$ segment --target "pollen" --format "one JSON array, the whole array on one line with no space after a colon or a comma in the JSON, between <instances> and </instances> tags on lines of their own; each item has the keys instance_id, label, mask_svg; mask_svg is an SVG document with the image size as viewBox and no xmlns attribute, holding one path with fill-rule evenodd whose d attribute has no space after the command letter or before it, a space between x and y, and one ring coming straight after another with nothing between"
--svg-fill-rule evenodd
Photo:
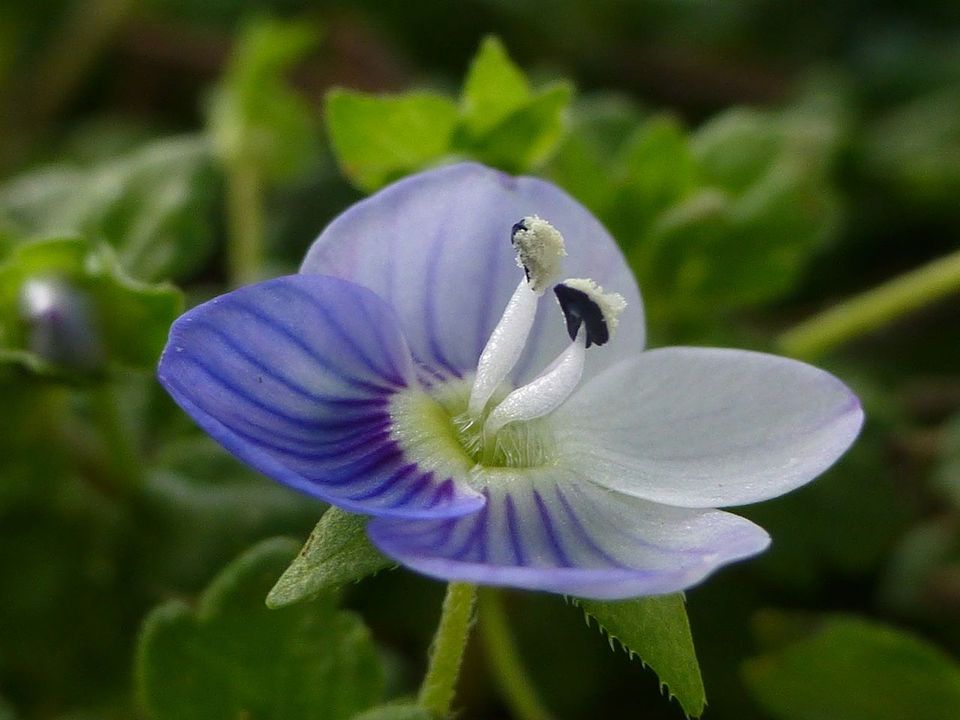
<instances>
[{"instance_id":1,"label":"pollen","mask_svg":"<svg viewBox=\"0 0 960 720\"><path fill-rule=\"evenodd\" d=\"M517 264L524 270L527 280L531 287L538 295L543 293L560 272L562 258L566 256L565 244L562 234L548 222L536 215L524 217L512 227L511 241L517 253Z\"/></svg>"}]
</instances>

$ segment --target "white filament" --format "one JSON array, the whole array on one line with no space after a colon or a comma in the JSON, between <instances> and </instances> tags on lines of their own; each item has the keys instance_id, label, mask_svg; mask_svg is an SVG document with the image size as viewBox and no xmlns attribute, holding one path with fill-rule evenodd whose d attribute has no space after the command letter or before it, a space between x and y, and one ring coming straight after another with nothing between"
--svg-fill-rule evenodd
<instances>
[{"instance_id":1,"label":"white filament","mask_svg":"<svg viewBox=\"0 0 960 720\"><path fill-rule=\"evenodd\" d=\"M510 422L531 420L551 413L563 404L580 382L584 366L585 355L586 333L584 328L577 337L550 365L546 370L528 384L514 390L489 414L484 429L484 433L494 434Z\"/></svg>"},{"instance_id":2,"label":"white filament","mask_svg":"<svg viewBox=\"0 0 960 720\"><path fill-rule=\"evenodd\" d=\"M468 412L473 417L479 417L490 398L516 364L523 350L530 330L535 318L539 297L524 278L519 284L481 353L468 405Z\"/></svg>"}]
</instances>

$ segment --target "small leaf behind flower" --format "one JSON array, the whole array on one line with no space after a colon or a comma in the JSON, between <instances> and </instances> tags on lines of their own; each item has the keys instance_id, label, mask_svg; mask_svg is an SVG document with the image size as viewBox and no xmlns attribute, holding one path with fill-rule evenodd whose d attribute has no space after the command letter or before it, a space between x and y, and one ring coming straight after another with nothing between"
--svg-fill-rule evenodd
<instances>
[{"instance_id":1,"label":"small leaf behind flower","mask_svg":"<svg viewBox=\"0 0 960 720\"><path fill-rule=\"evenodd\" d=\"M265 609L262 598L273 579L296 552L296 542L278 537L258 544L227 566L200 597L196 611L177 599L160 606L147 616L139 639L136 667L139 698L148 716L157 720L235 720L239 718L289 720L347 720L380 700L384 685L383 670L368 631L356 615L338 609L336 594L328 594L308 605L276 611Z\"/></svg>"},{"instance_id":2,"label":"small leaf behind flower","mask_svg":"<svg viewBox=\"0 0 960 720\"><path fill-rule=\"evenodd\" d=\"M612 647L616 641L632 656L636 656L657 673L663 687L677 700L688 717L700 718L706 705L705 692L682 593L662 596L637 598L630 600L609 602L592 600L576 600L588 617L593 618L609 637Z\"/></svg>"},{"instance_id":3,"label":"small leaf behind flower","mask_svg":"<svg viewBox=\"0 0 960 720\"><path fill-rule=\"evenodd\" d=\"M809 619L780 613L761 616L767 637L775 634L788 641L775 651L747 661L743 667L746 684L762 708L777 720L821 720L831 718L850 720L936 720L960 717L960 666L946 654L929 643L895 628L852 616L829 616L811 625Z\"/></svg>"},{"instance_id":4,"label":"small leaf behind flower","mask_svg":"<svg viewBox=\"0 0 960 720\"><path fill-rule=\"evenodd\" d=\"M34 331L21 315L22 296L33 282L58 281L72 288L62 299L63 306L52 309L59 315L77 325L73 330L81 337L95 336L96 345L101 345L107 367L116 365L146 368L154 367L164 344L169 326L182 310L183 298L179 290L167 284L147 284L136 281L125 274L109 244L88 242L84 237L37 239L15 247L6 262L0 263L0 364L13 363L45 375L58 375L65 370L78 369L60 365L63 358L51 354L44 348L50 343L35 343L32 338ZM74 347L62 348L63 353L82 353L81 347L74 342ZM77 300L83 300L84 313L73 316Z\"/></svg>"},{"instance_id":5,"label":"small leaf behind flower","mask_svg":"<svg viewBox=\"0 0 960 720\"><path fill-rule=\"evenodd\" d=\"M432 720L432 715L428 711L412 703L398 703L385 705L370 709L355 716L352 720Z\"/></svg>"},{"instance_id":6,"label":"small leaf behind flower","mask_svg":"<svg viewBox=\"0 0 960 720\"><path fill-rule=\"evenodd\" d=\"M349 513L332 506L324 514L299 553L274 586L267 597L267 606L276 609L310 598L324 591L335 589L391 566L393 562L386 558L370 544L365 531L367 518Z\"/></svg>"},{"instance_id":7,"label":"small leaf behind flower","mask_svg":"<svg viewBox=\"0 0 960 720\"><path fill-rule=\"evenodd\" d=\"M361 190L371 192L388 183L437 161L448 152L457 119L457 108L452 100L440 94L429 92L413 92L392 96L381 96L346 90L333 90L326 97L326 117L332 144L339 162L345 173Z\"/></svg>"}]
</instances>

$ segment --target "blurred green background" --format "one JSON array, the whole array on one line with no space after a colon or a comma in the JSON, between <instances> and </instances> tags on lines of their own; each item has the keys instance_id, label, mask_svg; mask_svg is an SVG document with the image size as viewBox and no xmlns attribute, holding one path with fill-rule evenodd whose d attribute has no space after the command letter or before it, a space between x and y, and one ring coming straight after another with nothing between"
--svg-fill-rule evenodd
<instances>
[{"instance_id":1,"label":"blurred green background","mask_svg":"<svg viewBox=\"0 0 960 720\"><path fill-rule=\"evenodd\" d=\"M305 0L2 0L0 21L0 720L188 717L150 701L149 659L137 652L137 635L149 610L173 598L191 608L219 570L254 542L281 534L303 541L324 508L251 473L199 432L160 390L151 373L173 318L185 307L242 282L292 271L325 223L354 200L404 174L456 157L549 177L585 203L614 233L642 284L653 345L684 343L748 347L812 360L851 383L864 401L868 422L854 449L820 480L786 497L744 510L775 538L765 556L727 570L688 594L688 608L708 697L708 719L960 718L960 131L960 6L955 1L773 0L442 0L309 2ZM610 647L579 610L558 597L516 592L506 595L507 611L532 682L556 718L683 718L679 705L660 697L657 675ZM371 628L384 697L403 696L417 687L443 586L394 570L344 589L342 601ZM477 641L469 649L457 703L464 719L510 717ZM267 710L240 716L197 711L192 717L350 717L346 711ZM316 629L249 624L250 636ZM822 313L879 286L840 317ZM299 662L278 649L274 669Z\"/></svg>"}]
</instances>

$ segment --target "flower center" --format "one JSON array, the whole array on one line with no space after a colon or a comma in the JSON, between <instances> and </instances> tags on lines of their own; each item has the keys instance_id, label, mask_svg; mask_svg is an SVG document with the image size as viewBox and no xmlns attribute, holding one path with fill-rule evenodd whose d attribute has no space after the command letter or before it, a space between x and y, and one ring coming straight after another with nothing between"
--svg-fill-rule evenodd
<instances>
[{"instance_id":1,"label":"flower center","mask_svg":"<svg viewBox=\"0 0 960 720\"><path fill-rule=\"evenodd\" d=\"M429 394L414 388L395 395L391 407L394 438L418 465L448 476L473 477L481 485L484 480L477 475L487 468L521 468L541 466L550 462L556 447L549 415L563 404L581 380L587 347L606 344L615 328L626 303L617 293L606 294L592 279L569 279L553 287L572 343L530 383L513 389L506 379L521 356L534 321L539 300L560 270L560 259L566 255L562 235L545 220L531 215L513 225L511 241L524 274L481 354L473 379L449 381L431 386Z\"/></svg>"},{"instance_id":2,"label":"flower center","mask_svg":"<svg viewBox=\"0 0 960 720\"><path fill-rule=\"evenodd\" d=\"M487 468L525 468L542 466L549 463L554 455L556 446L549 417L508 424L496 433L484 432L484 422L474 420L467 411L471 385L470 379L450 381L432 386L429 394L418 388L410 388L393 395L390 412L393 422L393 436L404 449L408 456L421 466L447 476L470 477ZM493 398L496 403L508 394L500 389Z\"/></svg>"}]
</instances>

